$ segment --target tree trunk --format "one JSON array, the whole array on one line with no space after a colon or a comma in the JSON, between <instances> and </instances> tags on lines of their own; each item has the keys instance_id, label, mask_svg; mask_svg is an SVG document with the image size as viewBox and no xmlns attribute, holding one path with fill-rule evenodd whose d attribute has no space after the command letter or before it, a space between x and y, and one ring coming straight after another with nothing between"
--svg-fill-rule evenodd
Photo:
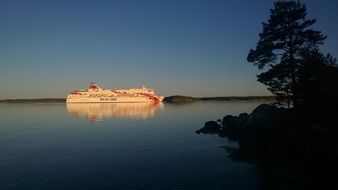
<instances>
[{"instance_id":1,"label":"tree trunk","mask_svg":"<svg viewBox=\"0 0 338 190\"><path fill-rule=\"evenodd\" d=\"M291 79L291 99L293 104L293 108L296 109L297 105L297 101L296 84L296 73L295 68L296 70L295 63L293 44L293 37L294 36L290 35L289 48L289 61L291 72L290 71Z\"/></svg>"}]
</instances>

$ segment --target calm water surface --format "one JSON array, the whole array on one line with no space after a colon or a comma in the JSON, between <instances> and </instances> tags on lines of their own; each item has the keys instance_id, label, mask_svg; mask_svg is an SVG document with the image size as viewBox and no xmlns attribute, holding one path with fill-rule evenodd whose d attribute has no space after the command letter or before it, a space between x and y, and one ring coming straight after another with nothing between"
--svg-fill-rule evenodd
<instances>
[{"instance_id":1,"label":"calm water surface","mask_svg":"<svg viewBox=\"0 0 338 190\"><path fill-rule=\"evenodd\" d=\"M289 176L289 173L266 171L250 164L232 161L222 146L236 146L236 143L220 138L215 135L198 135L193 132L202 127L205 121L218 119L227 114L238 114L242 112L250 112L261 102L249 101L230 101L228 102L201 102L192 104L180 105L161 104L157 105L143 104L81 104L67 105L63 103L19 104L0 104L0 189L137 189L252 189L268 189L279 183L284 183L287 178L280 181L273 181L281 176Z\"/></svg>"}]
</instances>

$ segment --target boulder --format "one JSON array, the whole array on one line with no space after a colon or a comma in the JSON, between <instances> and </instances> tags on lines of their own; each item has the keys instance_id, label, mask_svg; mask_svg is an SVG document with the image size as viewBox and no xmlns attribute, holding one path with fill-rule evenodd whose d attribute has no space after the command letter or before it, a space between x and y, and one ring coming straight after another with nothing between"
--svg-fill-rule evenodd
<instances>
[{"instance_id":1,"label":"boulder","mask_svg":"<svg viewBox=\"0 0 338 190\"><path fill-rule=\"evenodd\" d=\"M249 114L247 113L241 113L238 117L240 121L241 122L245 125L247 122L249 118Z\"/></svg>"},{"instance_id":2,"label":"boulder","mask_svg":"<svg viewBox=\"0 0 338 190\"><path fill-rule=\"evenodd\" d=\"M276 114L278 110L277 108L271 105L266 104L262 104L253 110L253 111L249 116L248 120L246 124L247 127L254 127L263 129L267 129L272 127L279 121L276 121Z\"/></svg>"},{"instance_id":3,"label":"boulder","mask_svg":"<svg viewBox=\"0 0 338 190\"><path fill-rule=\"evenodd\" d=\"M204 126L204 127L199 130L196 131L197 134L201 133L205 134L210 133L218 133L220 130L221 126L215 121L207 121Z\"/></svg>"},{"instance_id":4,"label":"boulder","mask_svg":"<svg viewBox=\"0 0 338 190\"><path fill-rule=\"evenodd\" d=\"M245 123L241 121L241 120L239 117L230 115L228 115L223 118L221 132L220 130L219 136L225 136L232 140L238 140L241 135L243 131L244 125Z\"/></svg>"},{"instance_id":5,"label":"boulder","mask_svg":"<svg viewBox=\"0 0 338 190\"><path fill-rule=\"evenodd\" d=\"M244 123L238 118L240 117L229 115L228 115L224 117L222 123L223 129L231 128L236 127L240 127L244 126Z\"/></svg>"}]
</instances>

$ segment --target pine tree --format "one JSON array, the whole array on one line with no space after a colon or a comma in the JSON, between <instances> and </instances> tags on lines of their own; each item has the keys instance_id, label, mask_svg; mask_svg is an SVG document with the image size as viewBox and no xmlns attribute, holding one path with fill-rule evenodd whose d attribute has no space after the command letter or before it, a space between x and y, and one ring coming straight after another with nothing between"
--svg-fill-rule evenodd
<instances>
[{"instance_id":1,"label":"pine tree","mask_svg":"<svg viewBox=\"0 0 338 190\"><path fill-rule=\"evenodd\" d=\"M281 100L283 99L292 100L294 106L296 106L298 98L297 94L297 72L299 68L301 60L301 53L303 49L315 49L327 38L318 31L309 28L317 21L314 19L307 19L305 18L307 14L305 5L300 3L299 1L289 1L278 1L274 3L274 8L270 10L270 17L267 22L263 22L263 30L259 35L260 38L255 49L251 49L247 58L248 62L251 62L260 69L266 69L261 74L257 75L258 81L268 86L268 89Z\"/></svg>"}]
</instances>

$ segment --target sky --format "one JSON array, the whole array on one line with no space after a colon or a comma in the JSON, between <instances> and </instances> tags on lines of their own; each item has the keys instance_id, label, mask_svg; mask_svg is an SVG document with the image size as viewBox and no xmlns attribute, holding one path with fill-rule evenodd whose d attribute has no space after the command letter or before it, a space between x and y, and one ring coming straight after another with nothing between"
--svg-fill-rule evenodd
<instances>
[{"instance_id":1,"label":"sky","mask_svg":"<svg viewBox=\"0 0 338 190\"><path fill-rule=\"evenodd\" d=\"M266 88L256 80L256 75L262 72L245 60L250 48L254 48L258 40L258 35L262 28L262 23L269 18L269 10L273 5L274 0L94 0L90 1L82 0L37 0L0 0L0 99L17 98L66 97L70 91L86 88L90 82L94 82L103 88L128 88L146 86L154 89L158 94L166 96L179 94L198 97L207 96L237 96L270 95ZM338 57L338 1L330 0L303 0L307 7L308 17L318 19L314 27L329 36L321 48L324 53L331 53L334 57Z\"/></svg>"}]
</instances>

